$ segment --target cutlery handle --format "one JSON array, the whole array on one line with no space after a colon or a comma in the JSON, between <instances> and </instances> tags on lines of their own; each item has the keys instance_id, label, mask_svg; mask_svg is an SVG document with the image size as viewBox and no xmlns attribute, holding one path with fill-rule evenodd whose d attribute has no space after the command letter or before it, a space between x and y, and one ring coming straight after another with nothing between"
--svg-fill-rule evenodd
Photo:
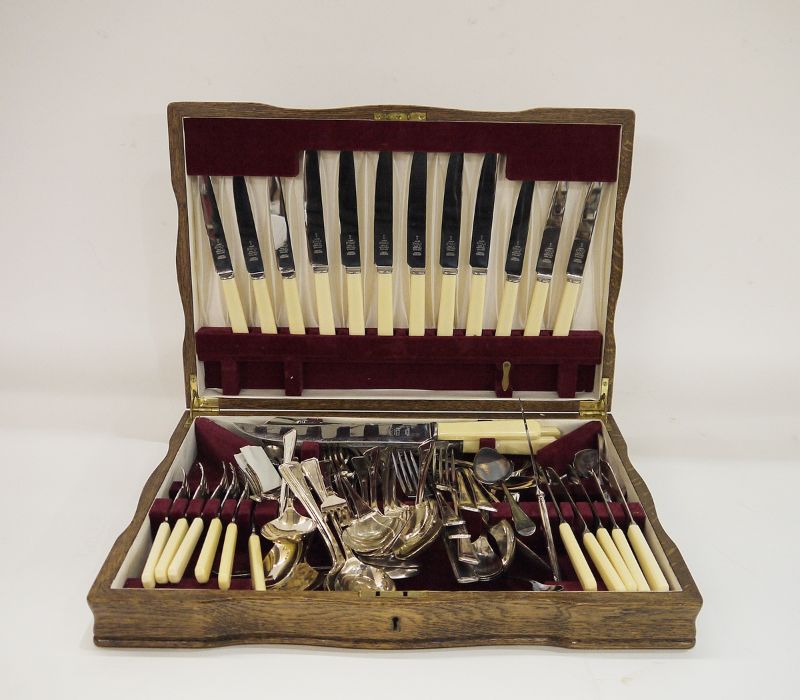
<instances>
[{"instance_id":1,"label":"cutlery handle","mask_svg":"<svg viewBox=\"0 0 800 700\"><path fill-rule=\"evenodd\" d=\"M251 279L252 288L261 332L265 334L277 334L277 329L273 307L268 289L266 278Z\"/></svg>"},{"instance_id":2,"label":"cutlery handle","mask_svg":"<svg viewBox=\"0 0 800 700\"><path fill-rule=\"evenodd\" d=\"M423 273L412 273L410 277L409 321L409 336L423 336L425 331L426 291L426 275Z\"/></svg>"},{"instance_id":3,"label":"cutlery handle","mask_svg":"<svg viewBox=\"0 0 800 700\"><path fill-rule=\"evenodd\" d=\"M511 336L514 314L515 313L519 288L519 282L506 280L504 284L496 328L495 332L495 336Z\"/></svg>"},{"instance_id":4,"label":"cutlery handle","mask_svg":"<svg viewBox=\"0 0 800 700\"><path fill-rule=\"evenodd\" d=\"M541 333L544 314L548 295L550 287L550 283L537 279L533 290L524 332L524 336L537 336Z\"/></svg>"},{"instance_id":5,"label":"cutlery handle","mask_svg":"<svg viewBox=\"0 0 800 700\"><path fill-rule=\"evenodd\" d=\"M320 335L335 335L335 327L332 304L329 273L326 271L320 271L313 274L314 279L319 331Z\"/></svg>"},{"instance_id":6,"label":"cutlery handle","mask_svg":"<svg viewBox=\"0 0 800 700\"><path fill-rule=\"evenodd\" d=\"M626 591L636 591L638 587L621 554L607 529L600 527L596 533L596 537L606 555L623 584Z\"/></svg>"},{"instance_id":7,"label":"cutlery handle","mask_svg":"<svg viewBox=\"0 0 800 700\"><path fill-rule=\"evenodd\" d=\"M230 522L226 528L223 544L222 554L220 560L218 578L218 585L220 590L229 590L231 583L234 557L238 532L238 525L234 522Z\"/></svg>"},{"instance_id":8,"label":"cutlery handle","mask_svg":"<svg viewBox=\"0 0 800 700\"><path fill-rule=\"evenodd\" d=\"M568 280L564 287L557 313L553 329L553 336L566 336L569 334L577 304L581 285L580 281L574 282Z\"/></svg>"},{"instance_id":9,"label":"cutlery handle","mask_svg":"<svg viewBox=\"0 0 800 700\"><path fill-rule=\"evenodd\" d=\"M527 443L524 422L520 419L489 419L491 420L449 421L444 421L437 423L437 439L444 441L453 441L486 438L491 437L496 439L517 440ZM529 419L528 423L531 439L539 438L542 433L542 425L537 421Z\"/></svg>"},{"instance_id":10,"label":"cutlery handle","mask_svg":"<svg viewBox=\"0 0 800 700\"><path fill-rule=\"evenodd\" d=\"M261 547L260 538L257 533L252 533L248 540L248 548L250 563L251 578L253 589L261 591L266 590L264 565Z\"/></svg>"},{"instance_id":11,"label":"cutlery handle","mask_svg":"<svg viewBox=\"0 0 800 700\"><path fill-rule=\"evenodd\" d=\"M168 578L171 583L176 584L180 582L190 559L194 551L204 528L204 523L201 517L195 517L168 567Z\"/></svg>"},{"instance_id":12,"label":"cutlery handle","mask_svg":"<svg viewBox=\"0 0 800 700\"><path fill-rule=\"evenodd\" d=\"M350 335L365 335L364 306L362 280L362 276L360 272L346 272L347 302L347 308L348 326Z\"/></svg>"},{"instance_id":13,"label":"cutlery handle","mask_svg":"<svg viewBox=\"0 0 800 700\"><path fill-rule=\"evenodd\" d=\"M512 496L505 482L501 482L502 488L504 492L506 501L510 508L514 528L521 536L528 536L533 534L536 529L536 525L520 506Z\"/></svg>"},{"instance_id":14,"label":"cutlery handle","mask_svg":"<svg viewBox=\"0 0 800 700\"><path fill-rule=\"evenodd\" d=\"M230 325L234 333L248 333L249 331L237 285L234 277L226 279L221 279L221 284L225 303L229 318Z\"/></svg>"},{"instance_id":15,"label":"cutlery handle","mask_svg":"<svg viewBox=\"0 0 800 700\"><path fill-rule=\"evenodd\" d=\"M661 570L659 565L644 535L639 527L636 523L631 523L627 531L629 540L638 560L642 570L651 590L661 592L669 591L669 585Z\"/></svg>"},{"instance_id":16,"label":"cutlery handle","mask_svg":"<svg viewBox=\"0 0 800 700\"><path fill-rule=\"evenodd\" d=\"M454 328L455 308L455 304L457 285L457 274L452 274L446 273L442 275L442 280L440 292L440 301L437 328L437 335L444 336L452 336Z\"/></svg>"},{"instance_id":17,"label":"cutlery handle","mask_svg":"<svg viewBox=\"0 0 800 700\"><path fill-rule=\"evenodd\" d=\"M377 333L381 336L392 336L394 331L393 320L393 274L390 272L379 272L377 276Z\"/></svg>"},{"instance_id":18,"label":"cutlery handle","mask_svg":"<svg viewBox=\"0 0 800 700\"><path fill-rule=\"evenodd\" d=\"M624 561L636 584L636 590L641 591L651 591L650 587L639 565L627 539L623 531L618 527L612 529L611 535Z\"/></svg>"},{"instance_id":19,"label":"cutlery handle","mask_svg":"<svg viewBox=\"0 0 800 700\"><path fill-rule=\"evenodd\" d=\"M215 517L210 523L208 529L198 560L195 567L195 577L199 583L204 584L209 581L213 564L222 530L222 523L220 517Z\"/></svg>"},{"instance_id":20,"label":"cutlery handle","mask_svg":"<svg viewBox=\"0 0 800 700\"><path fill-rule=\"evenodd\" d=\"M565 521L559 524L559 532L563 543L573 568L584 591L597 591L597 586L596 581L574 534L570 526Z\"/></svg>"},{"instance_id":21,"label":"cutlery handle","mask_svg":"<svg viewBox=\"0 0 800 700\"><path fill-rule=\"evenodd\" d=\"M155 571L156 565L162 553L170 534L171 529L169 523L165 520L160 524L155 537L142 572L141 577L143 587L149 589L154 588L156 583L155 576Z\"/></svg>"},{"instance_id":22,"label":"cutlery handle","mask_svg":"<svg viewBox=\"0 0 800 700\"><path fill-rule=\"evenodd\" d=\"M170 534L166 544L155 568L155 579L157 583L164 584L169 583L168 573L168 569L189 527L187 518L183 517L176 522Z\"/></svg>"},{"instance_id":23,"label":"cutlery handle","mask_svg":"<svg viewBox=\"0 0 800 700\"><path fill-rule=\"evenodd\" d=\"M626 590L622 581L594 535L590 532L586 531L583 536L583 544L602 579L609 591L622 592Z\"/></svg>"},{"instance_id":24,"label":"cutlery handle","mask_svg":"<svg viewBox=\"0 0 800 700\"><path fill-rule=\"evenodd\" d=\"M296 276L290 277L283 277L284 303L287 311L288 323L290 334L305 334L305 327L299 293L298 281Z\"/></svg>"},{"instance_id":25,"label":"cutlery handle","mask_svg":"<svg viewBox=\"0 0 800 700\"><path fill-rule=\"evenodd\" d=\"M479 336L482 334L486 283L487 274L478 274L472 273L469 294L469 301L467 318L466 333L467 336Z\"/></svg>"}]
</instances>

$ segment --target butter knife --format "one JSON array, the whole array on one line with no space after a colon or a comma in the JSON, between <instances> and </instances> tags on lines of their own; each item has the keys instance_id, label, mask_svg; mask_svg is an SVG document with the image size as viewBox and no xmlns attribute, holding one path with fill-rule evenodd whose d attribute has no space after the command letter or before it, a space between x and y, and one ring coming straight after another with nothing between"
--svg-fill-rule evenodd
<instances>
[{"instance_id":1,"label":"butter knife","mask_svg":"<svg viewBox=\"0 0 800 700\"><path fill-rule=\"evenodd\" d=\"M373 258L377 272L377 333L382 336L392 336L394 331L393 320L393 171L391 152L384 151L379 154L376 179L373 248Z\"/></svg>"},{"instance_id":2,"label":"butter knife","mask_svg":"<svg viewBox=\"0 0 800 700\"><path fill-rule=\"evenodd\" d=\"M455 314L460 238L463 161L463 153L454 153L449 156L444 192L439 261L442 272L442 279L437 328L437 335L453 336Z\"/></svg>"},{"instance_id":3,"label":"butter knife","mask_svg":"<svg viewBox=\"0 0 800 700\"><path fill-rule=\"evenodd\" d=\"M415 152L413 156L410 175L407 226L407 262L410 273L409 326L409 336L422 336L425 332L426 293L426 245L427 229L426 225L427 189L427 154L423 152Z\"/></svg>"},{"instance_id":4,"label":"butter knife","mask_svg":"<svg viewBox=\"0 0 800 700\"><path fill-rule=\"evenodd\" d=\"M237 175L233 180L233 192L239 233L246 266L249 274L259 322L262 333L273 334L277 332L273 307L268 289L265 270L245 178Z\"/></svg>"},{"instance_id":5,"label":"butter knife","mask_svg":"<svg viewBox=\"0 0 800 700\"><path fill-rule=\"evenodd\" d=\"M486 283L489 259L493 214L495 198L497 157L494 153L485 154L480 174L474 214L470 251L471 280L470 284L466 331L466 336L478 336L482 334Z\"/></svg>"},{"instance_id":6,"label":"butter knife","mask_svg":"<svg viewBox=\"0 0 800 700\"><path fill-rule=\"evenodd\" d=\"M318 316L319 334L324 335L335 335L335 331L329 275L328 256L324 222L318 153L314 151L306 151L305 158L306 221L306 232L309 260L312 267Z\"/></svg>"},{"instance_id":7,"label":"butter knife","mask_svg":"<svg viewBox=\"0 0 800 700\"><path fill-rule=\"evenodd\" d=\"M299 294L299 290L292 248L291 236L280 179L276 176L270 180L269 199L271 228L277 264L282 280L284 299L288 322L289 332L293 334L305 334L305 328Z\"/></svg>"},{"instance_id":8,"label":"butter knife","mask_svg":"<svg viewBox=\"0 0 800 700\"><path fill-rule=\"evenodd\" d=\"M210 176L200 176L198 180L202 210L206 232L209 240L213 262L216 272L220 279L222 290L231 328L234 333L245 333L249 331L238 289L236 283L232 264Z\"/></svg>"},{"instance_id":9,"label":"butter knife","mask_svg":"<svg viewBox=\"0 0 800 700\"><path fill-rule=\"evenodd\" d=\"M340 229L340 254L345 273L347 297L347 320L350 335L365 335L364 308L358 218L356 181L353 152L349 151L340 152L339 166L338 189Z\"/></svg>"},{"instance_id":10,"label":"butter knife","mask_svg":"<svg viewBox=\"0 0 800 700\"><path fill-rule=\"evenodd\" d=\"M548 218L543 231L536 267L536 279L528 312L524 335L528 336L540 334L547 300L553 276L554 263L558 247L567 197L568 187L567 182L557 182L551 201Z\"/></svg>"},{"instance_id":11,"label":"butter knife","mask_svg":"<svg viewBox=\"0 0 800 700\"><path fill-rule=\"evenodd\" d=\"M577 304L598 212L602 190L602 183L594 182L590 186L585 199L581 218L571 250L566 273L567 280L560 301L553 330L553 336L565 336L569 334Z\"/></svg>"},{"instance_id":12,"label":"butter knife","mask_svg":"<svg viewBox=\"0 0 800 700\"><path fill-rule=\"evenodd\" d=\"M506 256L505 269L505 282L503 288L495 336L510 336L514 317L527 245L535 181L523 181L518 193Z\"/></svg>"}]
</instances>

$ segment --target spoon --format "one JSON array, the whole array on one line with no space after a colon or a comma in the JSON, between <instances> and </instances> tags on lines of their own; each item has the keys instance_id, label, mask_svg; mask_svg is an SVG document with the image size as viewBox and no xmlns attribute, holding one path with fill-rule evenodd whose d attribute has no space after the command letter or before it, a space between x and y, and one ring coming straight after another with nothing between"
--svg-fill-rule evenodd
<instances>
[{"instance_id":1,"label":"spoon","mask_svg":"<svg viewBox=\"0 0 800 700\"><path fill-rule=\"evenodd\" d=\"M483 447L476 454L472 466L474 475L479 482L488 485L495 485L500 484L503 489L506 500L510 507L515 530L521 535L526 536L532 535L536 529L536 525L518 504L509 491L505 481L510 475L512 471L512 465L510 461L493 448Z\"/></svg>"}]
</instances>

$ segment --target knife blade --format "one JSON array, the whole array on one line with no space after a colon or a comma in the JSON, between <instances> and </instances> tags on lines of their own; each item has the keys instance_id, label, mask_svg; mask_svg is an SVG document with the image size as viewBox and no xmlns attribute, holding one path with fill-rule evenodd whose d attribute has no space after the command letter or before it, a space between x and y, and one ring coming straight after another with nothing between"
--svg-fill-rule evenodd
<instances>
[{"instance_id":1,"label":"knife blade","mask_svg":"<svg viewBox=\"0 0 800 700\"><path fill-rule=\"evenodd\" d=\"M482 335L486 280L488 268L496 185L497 154L485 154L480 175L476 200L470 251L470 265L472 269L469 297L466 332L469 337Z\"/></svg>"},{"instance_id":2,"label":"knife blade","mask_svg":"<svg viewBox=\"0 0 800 700\"><path fill-rule=\"evenodd\" d=\"M311 264L315 286L319 333L323 335L335 335L335 330L329 274L327 246L324 221L319 162L319 155L317 151L307 151L305 155L305 166L304 170L306 203L306 234L309 260Z\"/></svg>"},{"instance_id":3,"label":"knife blade","mask_svg":"<svg viewBox=\"0 0 800 700\"><path fill-rule=\"evenodd\" d=\"M425 313L426 309L425 290L426 279L427 197L427 154L423 152L415 152L412 158L409 187L407 226L407 262L410 273L409 326L409 336L423 336L425 332Z\"/></svg>"},{"instance_id":4,"label":"knife blade","mask_svg":"<svg viewBox=\"0 0 800 700\"><path fill-rule=\"evenodd\" d=\"M284 295L284 301L290 334L305 334L305 329L293 254L291 236L285 204L283 191L280 178L274 177L270 179L269 192L270 221L274 247L278 269L281 276Z\"/></svg>"},{"instance_id":5,"label":"knife blade","mask_svg":"<svg viewBox=\"0 0 800 700\"><path fill-rule=\"evenodd\" d=\"M516 309L517 299L527 245L535 181L523 181L518 192L507 250L505 266L505 278L495 336L510 336Z\"/></svg>"},{"instance_id":6,"label":"knife blade","mask_svg":"<svg viewBox=\"0 0 800 700\"><path fill-rule=\"evenodd\" d=\"M246 265L250 278L260 326L262 333L273 334L277 332L273 307L268 289L264 265L246 183L244 176L234 176L233 181L233 193L239 234Z\"/></svg>"},{"instance_id":7,"label":"knife blade","mask_svg":"<svg viewBox=\"0 0 800 700\"><path fill-rule=\"evenodd\" d=\"M536 267L536 278L529 308L524 332L526 336L537 335L541 333L544 314L551 283L553 278L554 264L559 242L568 191L568 182L558 181L556 185L552 197L547 221L543 230Z\"/></svg>"},{"instance_id":8,"label":"knife blade","mask_svg":"<svg viewBox=\"0 0 800 700\"><path fill-rule=\"evenodd\" d=\"M358 217L356 179L353 152L349 151L342 151L339 158L338 192L340 229L340 254L345 273L347 292L347 318L349 333L353 335L365 335L365 329Z\"/></svg>"},{"instance_id":9,"label":"knife blade","mask_svg":"<svg viewBox=\"0 0 800 700\"><path fill-rule=\"evenodd\" d=\"M198 176L198 182L201 205L205 228L209 241L213 263L223 291L223 296L231 327L234 333L245 333L249 331L236 282L228 247L212 183L209 176Z\"/></svg>"},{"instance_id":10,"label":"knife blade","mask_svg":"<svg viewBox=\"0 0 800 700\"><path fill-rule=\"evenodd\" d=\"M391 152L383 151L379 154L376 177L373 248L373 257L377 272L377 335L388 336L393 335L393 181L393 164Z\"/></svg>"},{"instance_id":11,"label":"knife blade","mask_svg":"<svg viewBox=\"0 0 800 700\"><path fill-rule=\"evenodd\" d=\"M602 182L592 182L585 198L581 217L572 246L566 272L567 282L562 293L553 330L553 336L565 336L569 334L575 311L589 253L591 241L597 218L602 191Z\"/></svg>"},{"instance_id":12,"label":"knife blade","mask_svg":"<svg viewBox=\"0 0 800 700\"><path fill-rule=\"evenodd\" d=\"M452 153L449 158L444 191L439 261L442 272L442 280L437 329L437 335L453 336L457 283L460 237L463 164L464 158L463 153Z\"/></svg>"}]
</instances>

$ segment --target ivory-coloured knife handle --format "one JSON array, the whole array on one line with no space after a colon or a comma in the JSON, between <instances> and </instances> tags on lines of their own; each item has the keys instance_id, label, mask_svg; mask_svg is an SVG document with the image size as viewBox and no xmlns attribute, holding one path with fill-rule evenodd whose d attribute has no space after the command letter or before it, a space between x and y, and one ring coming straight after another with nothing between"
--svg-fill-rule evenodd
<instances>
[{"instance_id":1,"label":"ivory-coloured knife handle","mask_svg":"<svg viewBox=\"0 0 800 700\"><path fill-rule=\"evenodd\" d=\"M509 455L529 455L529 447L526 439L512 440L514 439L496 439L494 448L502 454ZM477 438L469 438L461 441L463 452L473 453L477 452L480 447L480 440ZM534 452L538 452L542 448L554 442L557 438L550 436L543 436L539 438L532 439ZM491 435L486 435L482 437L491 437Z\"/></svg>"},{"instance_id":2,"label":"ivory-coloured knife handle","mask_svg":"<svg viewBox=\"0 0 800 700\"><path fill-rule=\"evenodd\" d=\"M155 568L155 581L160 584L165 584L169 582L168 573L168 569L189 527L188 521L185 517L181 517L175 524Z\"/></svg>"},{"instance_id":3,"label":"ivory-coloured knife handle","mask_svg":"<svg viewBox=\"0 0 800 700\"><path fill-rule=\"evenodd\" d=\"M584 546L608 590L616 592L623 592L626 590L622 581L594 535L590 532L586 531L583 535L583 542Z\"/></svg>"},{"instance_id":4,"label":"ivory-coloured knife handle","mask_svg":"<svg viewBox=\"0 0 800 700\"><path fill-rule=\"evenodd\" d=\"M413 273L410 276L409 322L409 336L423 336L425 332L426 293L425 292L426 278L425 274Z\"/></svg>"},{"instance_id":5,"label":"ivory-coloured knife handle","mask_svg":"<svg viewBox=\"0 0 800 700\"><path fill-rule=\"evenodd\" d=\"M252 585L254 590L262 591L266 590L265 577L265 572L261 547L260 538L257 533L252 533L248 540L248 547Z\"/></svg>"},{"instance_id":6,"label":"ivory-coloured knife handle","mask_svg":"<svg viewBox=\"0 0 800 700\"><path fill-rule=\"evenodd\" d=\"M519 282L506 280L504 284L495 335L498 336L510 336L512 331L513 319L516 308L519 286Z\"/></svg>"},{"instance_id":7,"label":"ivory-coloured knife handle","mask_svg":"<svg viewBox=\"0 0 800 700\"><path fill-rule=\"evenodd\" d=\"M437 424L437 434L439 440L462 440L472 438L485 438L489 437L500 439L526 440L525 426L521 419L491 419L480 421L476 420L468 421L442 421ZM542 427L538 421L529 419L527 424L532 438L538 438L542 433Z\"/></svg>"},{"instance_id":8,"label":"ivory-coloured knife handle","mask_svg":"<svg viewBox=\"0 0 800 700\"><path fill-rule=\"evenodd\" d=\"M565 521L559 524L559 532L563 543L573 568L584 591L597 591L597 583L574 534L570 526Z\"/></svg>"},{"instance_id":9,"label":"ivory-coloured knife handle","mask_svg":"<svg viewBox=\"0 0 800 700\"><path fill-rule=\"evenodd\" d=\"M329 274L326 270L319 272L314 272L313 276L315 284L315 291L320 335L335 335L335 327L332 304Z\"/></svg>"},{"instance_id":10,"label":"ivory-coloured knife handle","mask_svg":"<svg viewBox=\"0 0 800 700\"><path fill-rule=\"evenodd\" d=\"M612 529L611 535L624 561L636 584L636 590L642 592L651 591L650 587L624 533L621 528L617 527Z\"/></svg>"},{"instance_id":11,"label":"ivory-coloured knife handle","mask_svg":"<svg viewBox=\"0 0 800 700\"><path fill-rule=\"evenodd\" d=\"M559 305L553 330L553 336L566 336L569 334L577 304L578 299L581 286L580 282L567 281L564 287Z\"/></svg>"},{"instance_id":12,"label":"ivory-coloured knife handle","mask_svg":"<svg viewBox=\"0 0 800 700\"><path fill-rule=\"evenodd\" d=\"M345 276L346 280L347 293L348 325L350 335L365 335L364 304L362 282L362 276L360 272L347 272Z\"/></svg>"},{"instance_id":13,"label":"ivory-coloured knife handle","mask_svg":"<svg viewBox=\"0 0 800 700\"><path fill-rule=\"evenodd\" d=\"M220 517L216 517L210 522L204 542L195 567L195 578L199 583L204 584L209 581L213 564L222 530L222 523Z\"/></svg>"},{"instance_id":14,"label":"ivory-coloured knife handle","mask_svg":"<svg viewBox=\"0 0 800 700\"><path fill-rule=\"evenodd\" d=\"M606 528L600 527L596 532L596 537L606 555L623 584L626 591L636 591L638 587L633 577L621 555L614 541Z\"/></svg>"},{"instance_id":15,"label":"ivory-coloured knife handle","mask_svg":"<svg viewBox=\"0 0 800 700\"><path fill-rule=\"evenodd\" d=\"M444 336L452 336L454 331L455 309L455 305L457 285L457 274L443 274L440 293L440 301L437 328L437 335Z\"/></svg>"},{"instance_id":16,"label":"ivory-coloured knife handle","mask_svg":"<svg viewBox=\"0 0 800 700\"><path fill-rule=\"evenodd\" d=\"M251 279L252 287L259 324L263 334L276 334L277 330L273 306L269 292L266 278Z\"/></svg>"},{"instance_id":17,"label":"ivory-coloured knife handle","mask_svg":"<svg viewBox=\"0 0 800 700\"><path fill-rule=\"evenodd\" d=\"M669 585L648 543L644 535L639 527L636 523L631 523L627 531L628 538L635 553L645 577L652 591L662 592L669 591Z\"/></svg>"},{"instance_id":18,"label":"ivory-coloured knife handle","mask_svg":"<svg viewBox=\"0 0 800 700\"><path fill-rule=\"evenodd\" d=\"M238 525L234 522L230 522L226 528L219 568L218 579L218 585L220 590L229 590L231 582L234 558L238 533Z\"/></svg>"},{"instance_id":19,"label":"ivory-coloured knife handle","mask_svg":"<svg viewBox=\"0 0 800 700\"><path fill-rule=\"evenodd\" d=\"M186 569L204 528L204 523L201 517L195 517L190 526L168 568L168 578L171 583L176 584L180 582Z\"/></svg>"},{"instance_id":20,"label":"ivory-coloured knife handle","mask_svg":"<svg viewBox=\"0 0 800 700\"><path fill-rule=\"evenodd\" d=\"M381 336L392 336L394 332L393 319L393 274L390 272L379 272L377 276L377 333Z\"/></svg>"},{"instance_id":21,"label":"ivory-coloured knife handle","mask_svg":"<svg viewBox=\"0 0 800 700\"><path fill-rule=\"evenodd\" d=\"M301 304L300 302L298 281L296 276L291 277L283 277L284 302L286 307L290 334L305 334L305 328Z\"/></svg>"},{"instance_id":22,"label":"ivory-coloured knife handle","mask_svg":"<svg viewBox=\"0 0 800 700\"><path fill-rule=\"evenodd\" d=\"M472 274L470 283L469 298L466 331L466 336L479 336L482 334L486 283L487 274Z\"/></svg>"},{"instance_id":23,"label":"ivory-coloured knife handle","mask_svg":"<svg viewBox=\"0 0 800 700\"><path fill-rule=\"evenodd\" d=\"M223 292L224 299L232 331L235 333L248 333L249 331L238 289L235 278L220 279Z\"/></svg>"},{"instance_id":24,"label":"ivory-coloured knife handle","mask_svg":"<svg viewBox=\"0 0 800 700\"><path fill-rule=\"evenodd\" d=\"M540 335L542 328L544 314L548 295L550 288L550 283L537 279L533 291L527 317L524 333L525 336L535 336Z\"/></svg>"},{"instance_id":25,"label":"ivory-coloured knife handle","mask_svg":"<svg viewBox=\"0 0 800 700\"><path fill-rule=\"evenodd\" d=\"M159 526L141 575L142 586L147 589L151 589L155 587L156 583L155 576L155 568L169 537L171 529L169 523L165 520Z\"/></svg>"}]
</instances>

